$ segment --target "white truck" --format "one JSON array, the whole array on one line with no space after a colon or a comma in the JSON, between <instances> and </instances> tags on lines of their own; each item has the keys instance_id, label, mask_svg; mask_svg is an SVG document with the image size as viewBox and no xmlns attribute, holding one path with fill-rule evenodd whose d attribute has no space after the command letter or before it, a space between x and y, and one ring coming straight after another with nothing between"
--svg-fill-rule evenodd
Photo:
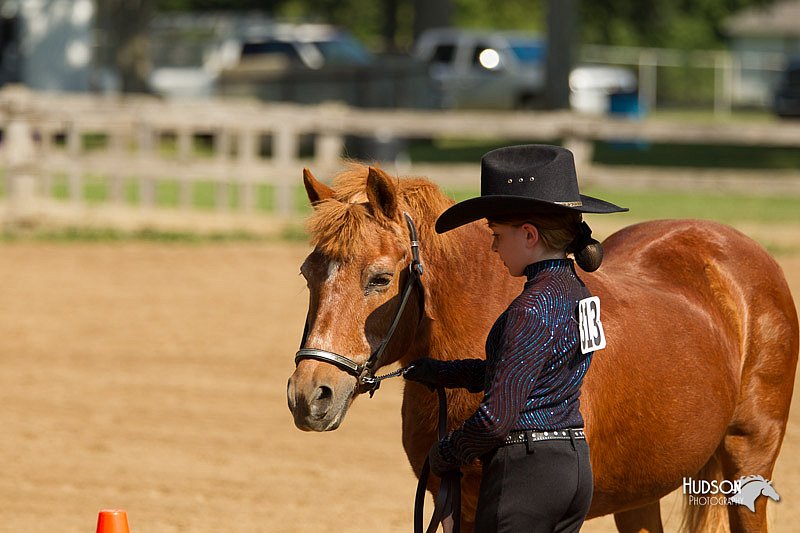
<instances>
[{"instance_id":1,"label":"white truck","mask_svg":"<svg viewBox=\"0 0 800 533\"><path fill-rule=\"evenodd\" d=\"M482 31L445 28L429 30L422 34L415 45L414 56L427 64L436 88L440 107L458 109L521 109L542 107L546 75L546 41L540 37L526 33L498 31ZM626 68L603 65L581 65L572 70L570 77L570 102L573 109L580 112L602 114L610 110L611 95L636 93L637 81L635 74Z\"/></svg>"},{"instance_id":2,"label":"white truck","mask_svg":"<svg viewBox=\"0 0 800 533\"><path fill-rule=\"evenodd\" d=\"M486 31L473 31L450 28L430 30L422 34L416 43L414 54L417 58L429 65L429 73L438 88L441 108L474 108L507 109L533 107L540 101L544 90L545 74L545 43L542 39L521 33Z\"/></svg>"}]
</instances>

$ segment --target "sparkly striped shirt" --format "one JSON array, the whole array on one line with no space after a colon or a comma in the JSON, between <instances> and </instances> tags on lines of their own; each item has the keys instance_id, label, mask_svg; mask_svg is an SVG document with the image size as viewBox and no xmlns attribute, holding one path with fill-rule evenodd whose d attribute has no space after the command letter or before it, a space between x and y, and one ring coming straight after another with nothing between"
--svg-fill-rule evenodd
<instances>
[{"instance_id":1,"label":"sparkly striped shirt","mask_svg":"<svg viewBox=\"0 0 800 533\"><path fill-rule=\"evenodd\" d=\"M592 354L581 354L577 310L579 300L589 297L590 293L577 275L571 259L551 259L530 264L525 270L527 281L522 292L496 321L488 335L486 345L486 360L470 359L449 362L440 372L445 386L459 386L478 391L482 381L484 397L477 411L459 428L451 432L440 444L440 450L445 460L463 463L469 462L500 445L512 430L552 430L584 426L579 409L580 386L590 364Z\"/></svg>"}]
</instances>

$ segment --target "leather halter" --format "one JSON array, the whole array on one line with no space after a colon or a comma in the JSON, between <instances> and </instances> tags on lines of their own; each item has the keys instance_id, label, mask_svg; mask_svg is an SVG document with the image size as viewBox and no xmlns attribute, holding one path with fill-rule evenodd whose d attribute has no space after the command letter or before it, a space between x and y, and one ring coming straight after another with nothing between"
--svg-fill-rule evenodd
<instances>
[{"instance_id":1,"label":"leather halter","mask_svg":"<svg viewBox=\"0 0 800 533\"><path fill-rule=\"evenodd\" d=\"M357 378L358 382L357 389L361 392L369 392L371 397L380 385L380 378L376 378L375 372L380 366L380 360L399 323L407 302L414 287L419 286L420 318L421 322L424 312L424 292L420 277L423 273L423 268L419 254L419 244L417 230L412 218L408 213L403 212L409 230L412 255L412 259L409 265L409 276L402 294L401 301L394 318L381 343L364 364L360 364L352 359L326 350L314 348L304 348L308 336L309 322L307 317L300 348L296 354L295 361L296 366L301 361L307 359L313 359L329 363L338 367Z\"/></svg>"}]
</instances>

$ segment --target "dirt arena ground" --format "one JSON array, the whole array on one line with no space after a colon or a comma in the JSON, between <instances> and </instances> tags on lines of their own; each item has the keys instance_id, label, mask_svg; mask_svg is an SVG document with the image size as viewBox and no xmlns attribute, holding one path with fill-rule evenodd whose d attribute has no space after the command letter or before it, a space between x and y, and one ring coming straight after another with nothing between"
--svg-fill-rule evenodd
<instances>
[{"instance_id":1,"label":"dirt arena ground","mask_svg":"<svg viewBox=\"0 0 800 533\"><path fill-rule=\"evenodd\" d=\"M281 243L169 244L150 243L94 244L18 242L0 245L0 458L0 531L53 532L92 531L100 508L127 508L132 532L311 531L410 531L415 481L400 445L400 382L388 381L374 399L360 398L339 430L321 435L296 430L286 405L285 389L302 328L307 296L297 269L308 251L305 245ZM784 500L768 505L772 531L796 531L800 516L800 416L796 404L773 481ZM779 256L796 300L800 298L800 234L796 228L782 237L785 242L795 241L794 251ZM680 520L680 502L673 496L661 504L668 529L675 530ZM587 523L584 532L614 531L609 517ZM774 235L769 228L749 228L755 233Z\"/></svg>"}]
</instances>

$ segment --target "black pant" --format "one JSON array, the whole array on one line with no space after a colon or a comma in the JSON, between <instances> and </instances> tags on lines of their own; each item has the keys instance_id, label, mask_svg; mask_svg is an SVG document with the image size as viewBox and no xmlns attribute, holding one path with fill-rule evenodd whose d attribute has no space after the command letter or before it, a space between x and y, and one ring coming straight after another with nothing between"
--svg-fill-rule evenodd
<instances>
[{"instance_id":1,"label":"black pant","mask_svg":"<svg viewBox=\"0 0 800 533\"><path fill-rule=\"evenodd\" d=\"M588 445L585 440L548 440L527 444L523 443L503 446L485 456L476 515L475 533L511 532L515 533L540 532L574 532L579 530L589 510L592 497L593 484Z\"/></svg>"}]
</instances>

